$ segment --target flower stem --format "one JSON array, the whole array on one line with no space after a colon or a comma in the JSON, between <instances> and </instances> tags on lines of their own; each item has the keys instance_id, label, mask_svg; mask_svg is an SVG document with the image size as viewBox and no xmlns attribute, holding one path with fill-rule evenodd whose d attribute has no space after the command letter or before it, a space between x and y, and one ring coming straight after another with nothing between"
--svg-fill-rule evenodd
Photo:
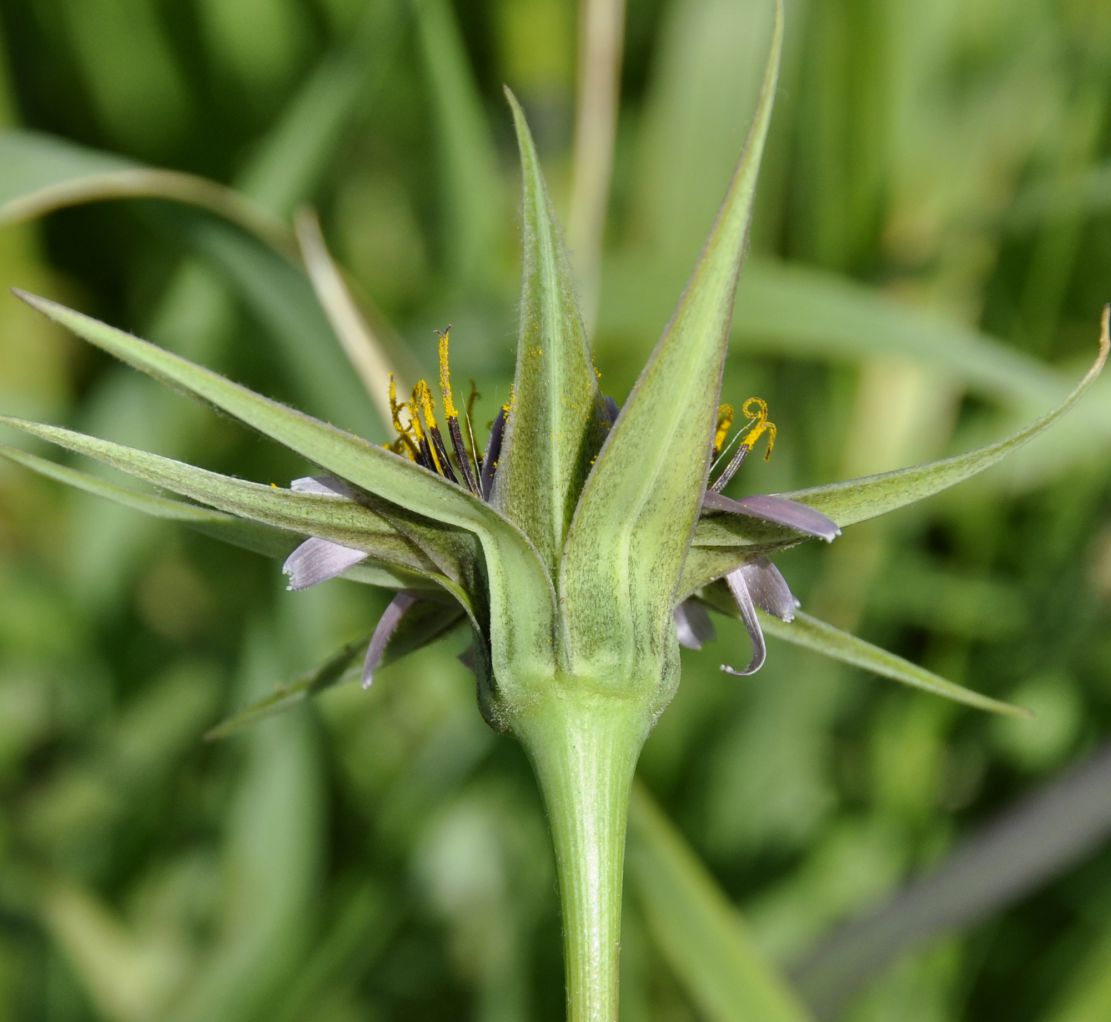
<instances>
[{"instance_id":1,"label":"flower stem","mask_svg":"<svg viewBox=\"0 0 1111 1022\"><path fill-rule=\"evenodd\" d=\"M618 696L559 685L514 716L514 729L530 755L547 809L554 845L562 908L567 994L568 1022L617 1022L622 882L625 838L631 785L638 756L651 724L651 708L626 692Z\"/></svg>"}]
</instances>

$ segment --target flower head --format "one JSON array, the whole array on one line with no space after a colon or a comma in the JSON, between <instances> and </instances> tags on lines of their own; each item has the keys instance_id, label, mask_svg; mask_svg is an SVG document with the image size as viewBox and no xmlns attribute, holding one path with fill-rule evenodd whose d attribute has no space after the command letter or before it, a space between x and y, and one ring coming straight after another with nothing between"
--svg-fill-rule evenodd
<instances>
[{"instance_id":1,"label":"flower head","mask_svg":"<svg viewBox=\"0 0 1111 1022\"><path fill-rule=\"evenodd\" d=\"M764 400L749 397L738 417L718 400L735 290L746 246L757 174L772 108L782 28L777 18L772 53L749 137L706 243L672 317L623 405L602 394L576 302L568 262L523 113L510 95L523 169L524 264L516 371L512 391L480 445L472 390L461 410L452 386L448 329L441 334L438 388L422 381L403 399L389 383L389 416L396 437L383 447L278 404L162 349L44 299L21 295L30 304L106 351L161 380L179 387L263 432L320 469L285 488L247 482L48 425L3 418L2 423L116 467L196 503L140 495L7 447L1 453L39 471L284 559L291 589L301 589L341 575L397 591L367 646L362 677L368 684L378 666L463 624L473 636L471 657L486 719L515 729L546 692L576 690L586 698L637 699L645 733L679 682L678 645L699 646L711 635L707 606L742 618L754 647L746 667L727 672L750 675L765 662L764 629L887 676L985 708L1010 710L796 612L797 601L769 557L808 538L833 539L843 527L923 498L987 467L1045 428L1073 404L1101 368L1107 352L1107 316L1097 363L1060 407L1013 436L972 453L899 472L782 495L727 497L723 491L760 441L771 451L777 435ZM282 707L333 682L358 654L349 646L338 659L261 707Z\"/></svg>"},{"instance_id":2,"label":"flower head","mask_svg":"<svg viewBox=\"0 0 1111 1022\"><path fill-rule=\"evenodd\" d=\"M432 387L421 378L407 401L399 401L394 375L389 378L389 402L396 439L385 446L395 454L486 501L490 500L512 400L502 404L491 426L485 448L479 451L472 414L477 393L473 385L463 415L455 404L451 380L450 327L439 334L439 406L447 432L447 441L441 431ZM731 500L721 494L757 443L766 438L765 461L771 454L777 433L763 398L751 397L741 406L746 422L733 432L735 417L732 405L720 405L711 446L711 482L703 497L703 514L737 515L780 526L803 538L816 537L830 542L841 532L835 522L820 512L787 498L768 495ZM765 556L753 556L725 574L725 580L752 641L752 658L743 670L724 665L721 670L734 675L753 675L763 664L767 652L756 608L790 623L798 604L782 575ZM313 536L295 548L283 565L291 590L303 589L337 577L371 558L370 552ZM364 688L369 686L406 614L420 603L420 593L403 590L388 604L369 642L362 675ZM703 604L691 596L673 609L678 644L697 649L714 633ZM329 477L305 477L291 482L293 491L319 493L358 503L361 495L345 481ZM612 397L603 398L610 427L616 422L620 411Z\"/></svg>"}]
</instances>

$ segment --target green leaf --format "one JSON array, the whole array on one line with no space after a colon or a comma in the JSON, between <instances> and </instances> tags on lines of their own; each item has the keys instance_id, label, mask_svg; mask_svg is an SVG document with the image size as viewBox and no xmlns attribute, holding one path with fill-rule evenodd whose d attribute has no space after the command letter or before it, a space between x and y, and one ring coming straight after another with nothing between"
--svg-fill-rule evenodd
<instances>
[{"instance_id":1,"label":"green leaf","mask_svg":"<svg viewBox=\"0 0 1111 1022\"><path fill-rule=\"evenodd\" d=\"M304 337L327 336L329 327L300 268L294 265L296 247L288 229L241 193L211 181L178 172L152 168L59 139L28 132L0 134L0 166L14 165L14 174L0 176L0 223L42 215L70 205L111 200L153 198L168 203L145 211L155 226L217 265L224 280L231 282L278 342L277 347L305 399L318 406L328 407L351 423L364 424L366 397L355 383L340 352L332 346L307 346ZM216 217L196 213L200 209Z\"/></svg>"},{"instance_id":2,"label":"green leaf","mask_svg":"<svg viewBox=\"0 0 1111 1022\"><path fill-rule=\"evenodd\" d=\"M215 915L203 954L189 968L187 981L178 985L172 1003L157 1015L165 1022L272 1017L271 1006L288 991L290 970L296 968L316 937L316 915L327 856L325 770L319 736L307 715L291 714L250 732L236 750L239 766L224 793L228 823L216 851L220 868L237 877L236 908ZM258 624L248 629L237 691L252 695L273 678L298 642L291 630Z\"/></svg>"},{"instance_id":3,"label":"green leaf","mask_svg":"<svg viewBox=\"0 0 1111 1022\"><path fill-rule=\"evenodd\" d=\"M34 132L10 131L0 134L0 165L6 169L0 177L0 224L18 223L68 206L127 198L157 198L202 208L233 223L281 251L291 252L291 238L285 226L235 190L195 175L149 167L112 154L92 150L58 138Z\"/></svg>"},{"instance_id":4,"label":"green leaf","mask_svg":"<svg viewBox=\"0 0 1111 1022\"><path fill-rule=\"evenodd\" d=\"M1109 338L1110 305L1103 310L1098 354L1091 368L1060 405L1019 431L1000 441L966 453L927 464L834 484L790 492L782 495L822 511L843 527L880 515L923 499L950 487L988 468L1044 431L1062 416L1077 402L1103 369L1111 342Z\"/></svg>"},{"instance_id":5,"label":"green leaf","mask_svg":"<svg viewBox=\"0 0 1111 1022\"><path fill-rule=\"evenodd\" d=\"M635 385L590 474L571 525L560 574L561 595L566 605L572 661L598 663L588 670L605 670L604 662L618 654L621 666L635 663L641 655L660 655L668 639L672 601L704 492L735 289L745 248L757 176L773 104L782 40L782 13L779 5L761 94L749 137L704 250L671 321Z\"/></svg>"},{"instance_id":6,"label":"green leaf","mask_svg":"<svg viewBox=\"0 0 1111 1022\"><path fill-rule=\"evenodd\" d=\"M243 336L235 292L273 333L275 356L281 360L300 403L374 439L378 437L368 403L337 349L325 342L306 344L306 338L328 338L327 322L315 309L315 301L302 275L271 249L269 262L254 254L264 248L232 225L221 225L205 213L161 203L144 203L138 213L169 234L167 244L185 257L147 320L147 335L201 363L215 365ZM275 218L283 220L316 191L334 163L337 147L354 126L382 113L380 84L390 68L407 17L403 5L371 4L345 20L331 47L300 76L296 88L268 120L265 132L251 140L232 186ZM115 436L114 427L129 428L135 416L145 424L142 436L157 436L161 451L188 461L197 438L195 410L166 397L122 369L99 378L83 405L80 428L94 435ZM155 529L95 504L74 524L81 536L72 565L75 590L101 602L108 572L123 586L125 575L137 566L155 541ZM78 177L121 168L119 158L73 145L66 153L67 166L31 165L23 178L26 190L58 183L57 172ZM395 365L409 369L402 349L394 344ZM194 227L224 227L223 239L213 239L214 231L190 230ZM11 163L5 157L0 178L6 178ZM287 313L297 305L304 311L293 318ZM393 340L379 323L379 335ZM139 442L134 433L121 439Z\"/></svg>"},{"instance_id":7,"label":"green leaf","mask_svg":"<svg viewBox=\"0 0 1111 1022\"><path fill-rule=\"evenodd\" d=\"M294 491L224 476L164 457L57 427L1 416L0 423L88 457L138 478L243 518L305 536L316 536L366 552L389 567L413 572L420 576L438 578L436 567L383 517L354 501L338 497Z\"/></svg>"},{"instance_id":8,"label":"green leaf","mask_svg":"<svg viewBox=\"0 0 1111 1022\"><path fill-rule=\"evenodd\" d=\"M655 804L643 786L636 785L632 798L627 856L629 878L654 942L697 1008L699 1017L717 1022L737 1022L746 1018L763 1022L801 1022L810 1016L767 960L737 912L679 834Z\"/></svg>"},{"instance_id":9,"label":"green leaf","mask_svg":"<svg viewBox=\"0 0 1111 1022\"><path fill-rule=\"evenodd\" d=\"M1026 407L1032 402L1053 402L1063 390L1057 375L1033 357L977 329L823 269L751 255L739 286L732 349L745 355L824 359L855 364L878 358L908 359L949 381L997 402ZM608 299L602 312L601 330L621 334L643 330L668 309L660 290L672 278L645 268L642 259L618 252L607 260L606 286ZM1111 423L1111 415L1102 415L1103 424Z\"/></svg>"},{"instance_id":10,"label":"green leaf","mask_svg":"<svg viewBox=\"0 0 1111 1022\"><path fill-rule=\"evenodd\" d=\"M290 537L282 531L257 525L223 512L162 496L144 493L120 486L103 478L53 462L18 448L0 444L0 456L34 471L41 475L148 515L190 525L207 526L227 523L245 526L249 531L257 528L260 539L259 551L270 553L271 546L264 537L273 537L288 549ZM0 416L0 422L12 426L12 420ZM277 542L273 547L277 556Z\"/></svg>"},{"instance_id":11,"label":"green leaf","mask_svg":"<svg viewBox=\"0 0 1111 1022\"><path fill-rule=\"evenodd\" d=\"M276 686L274 691L211 729L204 737L209 740L226 738L263 719L292 708L340 683L352 680L358 676L371 638L367 636L345 645L321 664L307 672L291 683ZM381 666L389 665L445 635L459 625L465 615L459 609L430 601L422 601L413 605L400 623L383 655Z\"/></svg>"},{"instance_id":12,"label":"green leaf","mask_svg":"<svg viewBox=\"0 0 1111 1022\"><path fill-rule=\"evenodd\" d=\"M269 210L288 215L317 188L335 165L335 157L355 124L375 107L407 21L407 12L398 4L365 4L351 31L340 34L338 45L324 55L281 111L281 120L265 135L235 185ZM393 113L388 107L383 113L388 117Z\"/></svg>"},{"instance_id":13,"label":"green leaf","mask_svg":"<svg viewBox=\"0 0 1111 1022\"><path fill-rule=\"evenodd\" d=\"M1054 881L1063 878L1105 846L1111 822L1111 757L1105 745L1086 760L1053 777L985 823L946 852L945 856L890 895L887 900L832 928L796 962L791 972L800 991L823 1018L840 1018L845 1006L858 992L876 982L899 959L945 935L964 934L990 920L997 920L1010 908ZM1091 1022L1111 1016L1111 984L1107 967L1111 941L1096 942L1094 956L1078 970L1090 980L1099 979L1091 999L1077 990L1076 1012L1066 1010L1067 997L1043 1017L1047 1022Z\"/></svg>"},{"instance_id":14,"label":"green leaf","mask_svg":"<svg viewBox=\"0 0 1111 1022\"><path fill-rule=\"evenodd\" d=\"M797 610L794 620L788 623L761 612L761 625L766 633L794 644L823 654L837 661L866 670L876 675L976 708L1004 715L1030 717L1028 710L983 695L963 687L877 646ZM721 610L725 608L729 596L725 592L712 600L712 605ZM730 608L726 612L735 617L735 610Z\"/></svg>"},{"instance_id":15,"label":"green leaf","mask_svg":"<svg viewBox=\"0 0 1111 1022\"><path fill-rule=\"evenodd\" d=\"M481 563L481 545L473 533L446 525L397 507L372 496L362 498L368 506L377 513L422 553L442 574L437 581L455 595L458 601L474 616L478 607L484 607ZM485 611L481 615L485 621Z\"/></svg>"},{"instance_id":16,"label":"green leaf","mask_svg":"<svg viewBox=\"0 0 1111 1022\"><path fill-rule=\"evenodd\" d=\"M406 460L345 431L256 394L246 388L156 346L47 299L16 292L30 304L96 346L161 381L183 389L235 417L338 476L402 508L474 532L482 542L490 591L491 641L496 661L504 653L525 663L549 662L554 630L554 599L551 583L533 547L517 529L493 509L462 489Z\"/></svg>"},{"instance_id":17,"label":"green leaf","mask_svg":"<svg viewBox=\"0 0 1111 1022\"><path fill-rule=\"evenodd\" d=\"M496 153L485 117L482 99L456 14L447 0L423 0L416 15L416 28L437 134L437 168L442 197L442 212L439 217L449 266L455 283L480 287L489 284L497 265L506 219Z\"/></svg>"},{"instance_id":18,"label":"green leaf","mask_svg":"<svg viewBox=\"0 0 1111 1022\"><path fill-rule=\"evenodd\" d=\"M605 412L574 291L570 268L529 130L519 103L507 89L518 138L523 180L524 260L514 394L504 449L496 475L493 500L533 541L553 573L582 487L606 430Z\"/></svg>"}]
</instances>

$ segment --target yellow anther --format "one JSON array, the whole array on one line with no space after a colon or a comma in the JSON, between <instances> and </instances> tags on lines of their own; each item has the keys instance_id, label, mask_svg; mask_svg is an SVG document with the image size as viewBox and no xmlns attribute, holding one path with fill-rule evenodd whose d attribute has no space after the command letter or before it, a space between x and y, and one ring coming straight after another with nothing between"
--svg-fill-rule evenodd
<instances>
[{"instance_id":1,"label":"yellow anther","mask_svg":"<svg viewBox=\"0 0 1111 1022\"><path fill-rule=\"evenodd\" d=\"M424 440L425 433L420 416L420 405L419 396L423 380L417 383L413 390L411 399L402 406L408 413L408 428L405 435L410 436L418 444Z\"/></svg>"},{"instance_id":2,"label":"yellow anther","mask_svg":"<svg viewBox=\"0 0 1111 1022\"><path fill-rule=\"evenodd\" d=\"M777 433L777 427L768 419L768 404L760 397L749 397L742 406L742 413L749 421L746 434L741 442L741 446L751 450L763 435L767 437L767 446L765 454L765 460L770 459Z\"/></svg>"},{"instance_id":3,"label":"yellow anther","mask_svg":"<svg viewBox=\"0 0 1111 1022\"><path fill-rule=\"evenodd\" d=\"M412 461L416 460L415 454L412 448L411 442L405 437L400 437L390 443L383 445L385 448Z\"/></svg>"},{"instance_id":4,"label":"yellow anther","mask_svg":"<svg viewBox=\"0 0 1111 1022\"><path fill-rule=\"evenodd\" d=\"M413 391L412 398L413 403L423 414L426 427L430 430L437 427L432 400L431 390L427 381L420 379Z\"/></svg>"},{"instance_id":5,"label":"yellow anther","mask_svg":"<svg viewBox=\"0 0 1111 1022\"><path fill-rule=\"evenodd\" d=\"M719 405L716 430L713 443L713 456L716 457L720 452L734 421L734 410L732 405L724 403Z\"/></svg>"},{"instance_id":6,"label":"yellow anther","mask_svg":"<svg viewBox=\"0 0 1111 1022\"><path fill-rule=\"evenodd\" d=\"M397 389L395 377L391 372L389 379L389 389L388 394L393 425L399 435L398 442L403 443L410 458L415 460L416 454L416 447L411 435L414 431L414 418L412 406L408 403L399 403L397 399ZM409 423L404 422L401 417L403 410L409 413ZM421 436L417 432L417 441Z\"/></svg>"},{"instance_id":7,"label":"yellow anther","mask_svg":"<svg viewBox=\"0 0 1111 1022\"><path fill-rule=\"evenodd\" d=\"M431 431L438 428L434 412L430 387L424 379L418 381L413 391L411 405L413 412L413 419L415 427L418 431L418 440L424 437L425 433L429 434L428 444L432 459L437 472L444 475L444 469L435 445L431 438ZM421 429L421 413L424 417L424 425L425 429Z\"/></svg>"},{"instance_id":8,"label":"yellow anther","mask_svg":"<svg viewBox=\"0 0 1111 1022\"><path fill-rule=\"evenodd\" d=\"M407 404L399 403L397 399L397 386L394 374L390 372L388 396L394 428L400 436L406 436L411 428L401 420L401 412L407 408Z\"/></svg>"},{"instance_id":9,"label":"yellow anther","mask_svg":"<svg viewBox=\"0 0 1111 1022\"><path fill-rule=\"evenodd\" d=\"M449 419L458 418L458 412L454 404L450 378L449 347L451 328L450 326L439 334L439 373L441 394L445 415Z\"/></svg>"}]
</instances>

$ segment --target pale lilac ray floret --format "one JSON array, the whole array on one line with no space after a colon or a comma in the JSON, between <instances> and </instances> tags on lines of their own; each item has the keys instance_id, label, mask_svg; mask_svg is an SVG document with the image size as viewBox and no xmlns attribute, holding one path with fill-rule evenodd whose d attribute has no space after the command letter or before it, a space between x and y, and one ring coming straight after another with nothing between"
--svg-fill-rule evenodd
<instances>
[{"instance_id":1,"label":"pale lilac ray floret","mask_svg":"<svg viewBox=\"0 0 1111 1022\"><path fill-rule=\"evenodd\" d=\"M721 492L731 480L762 436L768 441L765 459L770 456L777 432L776 427L769 419L767 404L763 399L752 397L743 402L742 411L748 422L725 444L735 419L730 405L721 405L713 445L714 467L724 459L735 444L736 449L725 466L710 483L703 497L702 512L738 515L785 527L805 537L819 538L831 543L840 533L839 527L827 516L798 502L774 495L749 496L738 500L726 497ZM752 653L749 663L741 670L722 663L722 671L737 676L748 676L759 670L766 658L766 646L756 609L790 623L799 604L779 570L764 556L745 561L726 574L724 578L750 638ZM697 649L714 636L713 626L697 597L691 597L678 606L674 613L678 640L683 645Z\"/></svg>"},{"instance_id":2,"label":"pale lilac ray floret","mask_svg":"<svg viewBox=\"0 0 1111 1022\"><path fill-rule=\"evenodd\" d=\"M336 577L368 558L367 552L315 537L311 537L300 544L285 561L282 569L288 578L288 590L295 591L307 588ZM341 499L353 499L353 489L341 480L327 476L311 476L294 479L289 486L292 491L331 496Z\"/></svg>"}]
</instances>

